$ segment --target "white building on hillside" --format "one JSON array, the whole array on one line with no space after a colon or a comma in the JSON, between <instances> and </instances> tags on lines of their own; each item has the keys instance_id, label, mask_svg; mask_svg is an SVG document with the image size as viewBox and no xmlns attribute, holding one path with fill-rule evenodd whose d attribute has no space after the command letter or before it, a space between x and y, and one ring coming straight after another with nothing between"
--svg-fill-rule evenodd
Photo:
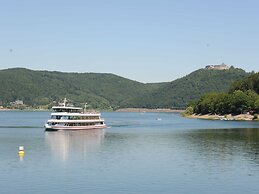
<instances>
[{"instance_id":1,"label":"white building on hillside","mask_svg":"<svg viewBox=\"0 0 259 194\"><path fill-rule=\"evenodd\" d=\"M223 63L219 65L208 65L204 68L207 69L211 69L224 70L228 70L230 67Z\"/></svg>"}]
</instances>

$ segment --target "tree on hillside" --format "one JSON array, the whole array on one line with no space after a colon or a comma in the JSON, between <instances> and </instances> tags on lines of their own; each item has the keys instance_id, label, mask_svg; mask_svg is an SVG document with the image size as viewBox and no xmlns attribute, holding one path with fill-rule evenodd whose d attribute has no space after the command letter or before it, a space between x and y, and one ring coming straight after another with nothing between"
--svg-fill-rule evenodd
<instances>
[{"instance_id":1,"label":"tree on hillside","mask_svg":"<svg viewBox=\"0 0 259 194\"><path fill-rule=\"evenodd\" d=\"M245 91L249 90L253 90L254 91L258 94L259 94L259 73L255 73L242 80L239 80L235 82L230 86L230 90L229 92L231 93L237 90Z\"/></svg>"}]
</instances>

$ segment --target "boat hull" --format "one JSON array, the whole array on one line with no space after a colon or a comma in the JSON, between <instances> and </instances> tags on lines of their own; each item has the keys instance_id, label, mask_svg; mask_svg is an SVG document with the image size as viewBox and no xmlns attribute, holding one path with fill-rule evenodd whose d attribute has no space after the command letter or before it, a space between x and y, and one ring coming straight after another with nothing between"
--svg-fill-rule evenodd
<instances>
[{"instance_id":1,"label":"boat hull","mask_svg":"<svg viewBox=\"0 0 259 194\"><path fill-rule=\"evenodd\" d=\"M107 127L106 125L99 125L83 126L50 126L46 124L45 127L45 131L56 131L63 130L67 131L80 130L88 130L99 129L103 129Z\"/></svg>"}]
</instances>

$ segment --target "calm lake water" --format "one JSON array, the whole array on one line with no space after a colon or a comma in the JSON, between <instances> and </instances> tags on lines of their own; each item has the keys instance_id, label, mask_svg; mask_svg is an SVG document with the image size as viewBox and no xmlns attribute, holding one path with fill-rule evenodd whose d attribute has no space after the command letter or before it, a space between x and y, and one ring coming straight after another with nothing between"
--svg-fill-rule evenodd
<instances>
[{"instance_id":1,"label":"calm lake water","mask_svg":"<svg viewBox=\"0 0 259 194\"><path fill-rule=\"evenodd\" d=\"M182 118L178 113L103 113L102 115L110 127L104 130L94 130L70 132L44 132L43 123L50 117L50 112L36 112L0 111L0 193L38 193L133 193L188 193L193 194L212 193L219 194L224 193L228 194L259 193L259 122L208 121L204 120ZM22 159L17 154L19 145L23 145L25 149L25 155Z\"/></svg>"}]
</instances>

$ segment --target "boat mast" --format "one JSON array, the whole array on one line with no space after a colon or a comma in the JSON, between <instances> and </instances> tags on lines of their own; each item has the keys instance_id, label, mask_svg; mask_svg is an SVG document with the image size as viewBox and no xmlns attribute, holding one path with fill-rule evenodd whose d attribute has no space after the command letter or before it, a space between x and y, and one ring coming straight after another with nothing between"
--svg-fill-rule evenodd
<instances>
[{"instance_id":1,"label":"boat mast","mask_svg":"<svg viewBox=\"0 0 259 194\"><path fill-rule=\"evenodd\" d=\"M65 108L66 104L67 99L65 97L63 105Z\"/></svg>"},{"instance_id":2,"label":"boat mast","mask_svg":"<svg viewBox=\"0 0 259 194\"><path fill-rule=\"evenodd\" d=\"M84 112L86 112L87 103L86 101L84 108Z\"/></svg>"}]
</instances>

